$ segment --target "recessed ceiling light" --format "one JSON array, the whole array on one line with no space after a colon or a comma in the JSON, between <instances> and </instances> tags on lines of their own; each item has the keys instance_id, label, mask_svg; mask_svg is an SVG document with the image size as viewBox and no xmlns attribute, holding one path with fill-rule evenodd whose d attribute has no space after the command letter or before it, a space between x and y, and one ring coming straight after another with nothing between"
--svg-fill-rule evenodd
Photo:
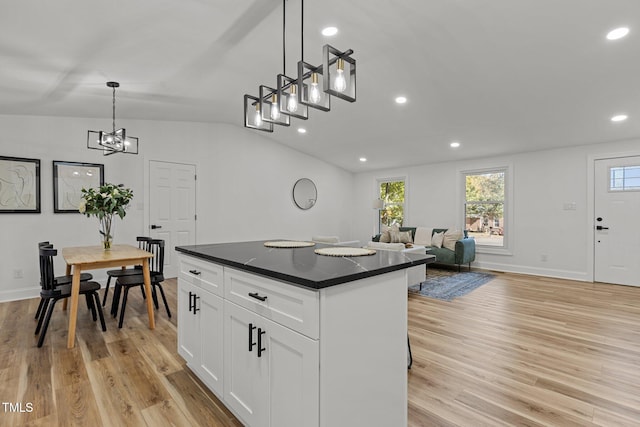
<instances>
[{"instance_id":1,"label":"recessed ceiling light","mask_svg":"<svg viewBox=\"0 0 640 427\"><path fill-rule=\"evenodd\" d=\"M629 28L625 27L621 27L610 31L606 36L608 40L617 40L626 36L629 32Z\"/></svg>"},{"instance_id":2,"label":"recessed ceiling light","mask_svg":"<svg viewBox=\"0 0 640 427\"><path fill-rule=\"evenodd\" d=\"M359 162L366 162L367 160L367 158L363 157L362 156L359 160L361 161Z\"/></svg>"},{"instance_id":3,"label":"recessed ceiling light","mask_svg":"<svg viewBox=\"0 0 640 427\"><path fill-rule=\"evenodd\" d=\"M459 148L461 144L459 143L461 142L453 141L455 142L451 142L450 145L451 148Z\"/></svg>"},{"instance_id":4,"label":"recessed ceiling light","mask_svg":"<svg viewBox=\"0 0 640 427\"><path fill-rule=\"evenodd\" d=\"M298 133L303 134L304 134L308 131L304 128L298 128Z\"/></svg>"},{"instance_id":5,"label":"recessed ceiling light","mask_svg":"<svg viewBox=\"0 0 640 427\"><path fill-rule=\"evenodd\" d=\"M395 102L399 104L403 104L407 102L407 98L403 96L399 96L395 98Z\"/></svg>"},{"instance_id":6,"label":"recessed ceiling light","mask_svg":"<svg viewBox=\"0 0 640 427\"><path fill-rule=\"evenodd\" d=\"M333 36L337 34L338 33L338 29L335 27L327 27L322 30L322 35L327 36Z\"/></svg>"},{"instance_id":7,"label":"recessed ceiling light","mask_svg":"<svg viewBox=\"0 0 640 427\"><path fill-rule=\"evenodd\" d=\"M618 115L611 117L611 121L614 122L620 122L625 120L629 117L628 116L624 114L619 114L621 115Z\"/></svg>"}]
</instances>

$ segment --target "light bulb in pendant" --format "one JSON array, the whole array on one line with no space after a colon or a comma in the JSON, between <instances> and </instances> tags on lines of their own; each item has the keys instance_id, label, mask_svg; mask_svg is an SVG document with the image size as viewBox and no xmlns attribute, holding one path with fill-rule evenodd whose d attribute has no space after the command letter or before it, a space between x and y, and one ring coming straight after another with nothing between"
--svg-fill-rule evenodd
<instances>
[{"instance_id":1,"label":"light bulb in pendant","mask_svg":"<svg viewBox=\"0 0 640 427\"><path fill-rule=\"evenodd\" d=\"M290 90L290 94L288 97L287 107L288 111L293 112L297 111L298 107L297 97L296 90L296 85L292 83Z\"/></svg>"},{"instance_id":2,"label":"light bulb in pendant","mask_svg":"<svg viewBox=\"0 0 640 427\"><path fill-rule=\"evenodd\" d=\"M273 94L272 97L271 103L270 116L272 120L276 120L280 118L280 113L277 99L277 95Z\"/></svg>"},{"instance_id":3,"label":"light bulb in pendant","mask_svg":"<svg viewBox=\"0 0 640 427\"><path fill-rule=\"evenodd\" d=\"M256 105L255 122L255 123L257 127L260 127L262 124L261 114L260 109L260 105L257 101Z\"/></svg>"},{"instance_id":4,"label":"light bulb in pendant","mask_svg":"<svg viewBox=\"0 0 640 427\"><path fill-rule=\"evenodd\" d=\"M309 97L310 101L317 104L320 100L321 98L320 91L318 87L318 74L314 72L314 73L311 74L311 84L310 93Z\"/></svg>"},{"instance_id":5,"label":"light bulb in pendant","mask_svg":"<svg viewBox=\"0 0 640 427\"><path fill-rule=\"evenodd\" d=\"M341 57L337 61L337 65L336 76L334 82L334 90L341 92L345 91L347 85L346 80L344 74L344 61Z\"/></svg>"}]
</instances>

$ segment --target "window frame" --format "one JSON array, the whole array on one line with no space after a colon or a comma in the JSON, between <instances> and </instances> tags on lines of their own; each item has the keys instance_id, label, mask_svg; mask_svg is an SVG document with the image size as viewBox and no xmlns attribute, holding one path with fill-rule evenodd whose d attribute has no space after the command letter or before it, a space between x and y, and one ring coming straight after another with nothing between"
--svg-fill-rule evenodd
<instances>
[{"instance_id":1,"label":"window frame","mask_svg":"<svg viewBox=\"0 0 640 427\"><path fill-rule=\"evenodd\" d=\"M510 163L495 166L460 170L459 175L460 183L459 210L461 217L461 223L466 229L466 207L467 203L466 196L466 177L470 175L480 175L494 173L504 173L504 179L503 223L503 242L502 246L483 245L476 242L476 252L481 253L501 255L514 255L511 251L514 234L513 219L513 167Z\"/></svg>"},{"instance_id":2,"label":"window frame","mask_svg":"<svg viewBox=\"0 0 640 427\"><path fill-rule=\"evenodd\" d=\"M609 182L608 187L608 191L613 193L626 192L636 192L640 191L640 186L637 185L633 186L631 185L627 186L626 183L627 179L626 174L627 169L633 169L638 170L640 169L640 165L624 165L622 166L612 166L608 168ZM616 179L613 174L615 170L620 170L622 173L622 177ZM614 183L616 181L621 181L622 186L615 186ZM638 180L638 177L633 176L628 178L631 179Z\"/></svg>"},{"instance_id":3,"label":"window frame","mask_svg":"<svg viewBox=\"0 0 640 427\"><path fill-rule=\"evenodd\" d=\"M408 223L408 203L409 183L408 176L391 176L393 177L376 178L375 185L375 198L380 198L380 188L381 184L388 182L404 182L404 202L401 204L403 213L402 222L403 226ZM381 215L382 209L376 212L377 215L376 220L379 225L379 231L381 232L382 223L382 219ZM399 205L397 202L393 204Z\"/></svg>"}]
</instances>

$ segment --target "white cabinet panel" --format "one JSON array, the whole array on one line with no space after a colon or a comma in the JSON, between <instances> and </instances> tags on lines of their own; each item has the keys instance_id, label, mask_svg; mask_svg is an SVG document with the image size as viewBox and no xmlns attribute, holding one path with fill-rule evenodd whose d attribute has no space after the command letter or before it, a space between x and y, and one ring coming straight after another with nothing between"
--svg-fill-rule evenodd
<instances>
[{"instance_id":1,"label":"white cabinet panel","mask_svg":"<svg viewBox=\"0 0 640 427\"><path fill-rule=\"evenodd\" d=\"M258 316L234 304L225 301L224 338L224 401L248 426L268 426L266 396L267 392L268 370L267 359L262 353L258 356Z\"/></svg>"},{"instance_id":2,"label":"white cabinet panel","mask_svg":"<svg viewBox=\"0 0 640 427\"><path fill-rule=\"evenodd\" d=\"M187 364L192 365L199 351L200 343L200 337L198 331L199 322L197 317L193 315L190 306L192 299L192 295L195 288L192 284L182 279L178 279L178 301L177 306L178 310L178 353L186 360Z\"/></svg>"},{"instance_id":3,"label":"white cabinet panel","mask_svg":"<svg viewBox=\"0 0 640 427\"><path fill-rule=\"evenodd\" d=\"M200 319L200 335L201 345L198 368L200 372L202 380L219 396L223 396L223 383L222 379L223 371L223 300L218 296L205 291L200 291L196 294L199 298L195 301L198 311L196 314Z\"/></svg>"},{"instance_id":4,"label":"white cabinet panel","mask_svg":"<svg viewBox=\"0 0 640 427\"><path fill-rule=\"evenodd\" d=\"M212 288L210 282L202 281L198 275L186 275L181 270L178 282L178 352L192 369L210 389L221 397L223 393L223 383L222 379L223 367L223 299L207 290ZM193 267L195 264L188 263L181 259L181 269ZM209 264L206 271L216 271L215 265ZM222 268L220 268L220 279L222 282Z\"/></svg>"},{"instance_id":5,"label":"white cabinet panel","mask_svg":"<svg viewBox=\"0 0 640 427\"><path fill-rule=\"evenodd\" d=\"M225 267L225 298L266 318L288 327L316 340L319 336L318 305L319 298L317 291L309 290L275 281L270 279Z\"/></svg>"},{"instance_id":6,"label":"white cabinet panel","mask_svg":"<svg viewBox=\"0 0 640 427\"><path fill-rule=\"evenodd\" d=\"M225 300L225 367L224 371L225 385L225 403L248 425L255 427L317 427L319 422L319 351L318 342L262 317L231 302Z\"/></svg>"},{"instance_id":7,"label":"white cabinet panel","mask_svg":"<svg viewBox=\"0 0 640 427\"><path fill-rule=\"evenodd\" d=\"M224 283L222 266L194 258L181 257L180 262L180 277L199 287L216 295L223 296L223 285Z\"/></svg>"}]
</instances>

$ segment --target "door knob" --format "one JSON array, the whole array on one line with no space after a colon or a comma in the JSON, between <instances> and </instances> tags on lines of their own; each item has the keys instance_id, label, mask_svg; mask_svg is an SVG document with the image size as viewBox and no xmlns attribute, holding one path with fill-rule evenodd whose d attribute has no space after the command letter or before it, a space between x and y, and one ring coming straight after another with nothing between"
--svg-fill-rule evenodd
<instances>
[{"instance_id":1,"label":"door knob","mask_svg":"<svg viewBox=\"0 0 640 427\"><path fill-rule=\"evenodd\" d=\"M608 227L600 226L596 226L596 229L599 230L607 230L610 228Z\"/></svg>"},{"instance_id":2,"label":"door knob","mask_svg":"<svg viewBox=\"0 0 640 427\"><path fill-rule=\"evenodd\" d=\"M159 226L154 224L149 227L152 229L159 229L163 227L161 226Z\"/></svg>"}]
</instances>

